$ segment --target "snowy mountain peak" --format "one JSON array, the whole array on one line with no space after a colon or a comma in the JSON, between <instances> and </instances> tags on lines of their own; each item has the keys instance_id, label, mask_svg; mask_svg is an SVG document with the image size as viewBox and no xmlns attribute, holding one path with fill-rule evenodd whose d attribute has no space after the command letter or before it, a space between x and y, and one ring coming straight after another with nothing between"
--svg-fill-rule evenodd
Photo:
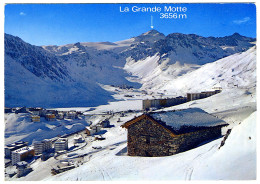
<instances>
[{"instance_id":1,"label":"snowy mountain peak","mask_svg":"<svg viewBox=\"0 0 260 184\"><path fill-rule=\"evenodd\" d=\"M235 32L232 36L237 36L241 37L243 35L238 34L240 33Z\"/></svg>"},{"instance_id":2,"label":"snowy mountain peak","mask_svg":"<svg viewBox=\"0 0 260 184\"><path fill-rule=\"evenodd\" d=\"M233 39L242 40L246 38L247 37L243 36L236 32L237 33L235 33L229 37L232 37Z\"/></svg>"},{"instance_id":3,"label":"snowy mountain peak","mask_svg":"<svg viewBox=\"0 0 260 184\"><path fill-rule=\"evenodd\" d=\"M159 32L156 30L153 29L136 37L134 37L135 39L135 41L140 42L148 42L153 43L161 39L164 39L165 37L165 35L164 34Z\"/></svg>"},{"instance_id":4,"label":"snowy mountain peak","mask_svg":"<svg viewBox=\"0 0 260 184\"><path fill-rule=\"evenodd\" d=\"M155 35L163 35L165 34L161 33L158 31L154 29L151 30L147 32L142 34L142 35L146 36L145 35L157 36Z\"/></svg>"}]
</instances>

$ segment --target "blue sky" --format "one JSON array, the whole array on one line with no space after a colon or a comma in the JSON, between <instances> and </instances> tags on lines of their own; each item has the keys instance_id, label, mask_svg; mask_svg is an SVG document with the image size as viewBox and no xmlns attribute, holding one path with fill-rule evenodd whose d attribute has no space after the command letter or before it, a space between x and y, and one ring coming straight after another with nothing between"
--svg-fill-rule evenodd
<instances>
[{"instance_id":1,"label":"blue sky","mask_svg":"<svg viewBox=\"0 0 260 184\"><path fill-rule=\"evenodd\" d=\"M151 22L151 15L153 18L153 24L155 29L165 34L175 33L196 34L203 36L210 36L219 37L231 35L236 32L249 37L256 37L256 8L254 4L246 3L235 4L230 4L7 4L5 7L5 32L21 38L28 43L35 45L62 45L70 43L83 42L109 41L113 42L130 38L141 34L150 30ZM120 5L123 10L126 6L131 10L132 6L143 7L153 7L155 6L163 8L167 6L187 8L187 12L177 12L178 16L186 14L187 18L170 19L160 18L162 12L128 12L126 13L120 12Z\"/></svg>"}]
</instances>

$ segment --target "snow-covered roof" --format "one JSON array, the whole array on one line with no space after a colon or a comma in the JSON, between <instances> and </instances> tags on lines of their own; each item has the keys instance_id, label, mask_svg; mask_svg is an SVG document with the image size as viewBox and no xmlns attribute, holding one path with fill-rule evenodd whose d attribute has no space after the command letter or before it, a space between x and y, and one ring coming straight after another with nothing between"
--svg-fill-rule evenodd
<instances>
[{"instance_id":1,"label":"snow-covered roof","mask_svg":"<svg viewBox=\"0 0 260 184\"><path fill-rule=\"evenodd\" d=\"M24 147L19 149L18 149L12 152L14 152L20 154L22 154L30 151L34 149L33 147Z\"/></svg>"},{"instance_id":2,"label":"snow-covered roof","mask_svg":"<svg viewBox=\"0 0 260 184\"><path fill-rule=\"evenodd\" d=\"M56 144L61 143L65 143L69 140L66 138L60 138L54 143Z\"/></svg>"},{"instance_id":3,"label":"snow-covered roof","mask_svg":"<svg viewBox=\"0 0 260 184\"><path fill-rule=\"evenodd\" d=\"M172 128L176 131L180 130L183 126L203 127L210 127L227 124L222 120L217 118L198 108L191 108L189 109L173 111L168 111L154 112L149 114L153 119L164 122L164 123Z\"/></svg>"},{"instance_id":4,"label":"snow-covered roof","mask_svg":"<svg viewBox=\"0 0 260 184\"><path fill-rule=\"evenodd\" d=\"M25 167L29 164L25 161L21 161L17 163L16 164L16 165L22 167L20 166L25 166Z\"/></svg>"},{"instance_id":5,"label":"snow-covered roof","mask_svg":"<svg viewBox=\"0 0 260 184\"><path fill-rule=\"evenodd\" d=\"M74 139L82 139L83 138L82 135L76 135L75 134Z\"/></svg>"}]
</instances>

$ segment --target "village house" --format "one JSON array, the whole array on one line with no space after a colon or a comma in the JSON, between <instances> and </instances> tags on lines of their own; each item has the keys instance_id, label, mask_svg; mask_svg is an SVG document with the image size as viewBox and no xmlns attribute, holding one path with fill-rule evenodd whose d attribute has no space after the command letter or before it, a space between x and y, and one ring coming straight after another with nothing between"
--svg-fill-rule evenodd
<instances>
[{"instance_id":1,"label":"village house","mask_svg":"<svg viewBox=\"0 0 260 184\"><path fill-rule=\"evenodd\" d=\"M29 107L31 108L27 108L27 111L33 115L42 116L43 116L44 112L45 111L47 111L45 109L38 107Z\"/></svg>"},{"instance_id":2,"label":"village house","mask_svg":"<svg viewBox=\"0 0 260 184\"><path fill-rule=\"evenodd\" d=\"M77 112L75 111L68 111L66 114L66 118L69 119L76 119L77 117Z\"/></svg>"},{"instance_id":3,"label":"village house","mask_svg":"<svg viewBox=\"0 0 260 184\"><path fill-rule=\"evenodd\" d=\"M3 113L12 113L12 108L5 107L5 112Z\"/></svg>"},{"instance_id":4,"label":"village house","mask_svg":"<svg viewBox=\"0 0 260 184\"><path fill-rule=\"evenodd\" d=\"M48 109L47 111L46 109L46 114L54 114L54 115L58 113L58 111L56 110L52 110Z\"/></svg>"},{"instance_id":5,"label":"village house","mask_svg":"<svg viewBox=\"0 0 260 184\"><path fill-rule=\"evenodd\" d=\"M107 119L103 120L105 121L100 122L100 126L103 128L106 128L110 126L110 121Z\"/></svg>"},{"instance_id":6,"label":"village house","mask_svg":"<svg viewBox=\"0 0 260 184\"><path fill-rule=\"evenodd\" d=\"M55 121L56 119L56 118L55 114L46 114L45 117L47 121Z\"/></svg>"},{"instance_id":7,"label":"village house","mask_svg":"<svg viewBox=\"0 0 260 184\"><path fill-rule=\"evenodd\" d=\"M64 114L66 113L62 112L58 112L56 115L56 118L60 120L63 120L64 118Z\"/></svg>"},{"instance_id":8,"label":"village house","mask_svg":"<svg viewBox=\"0 0 260 184\"><path fill-rule=\"evenodd\" d=\"M142 115L131 120L122 125L122 127L127 128L128 132L127 139L127 148L129 156L167 156L175 154L189 150L205 142L218 138L222 135L222 127L227 125L225 122L213 116L198 108L193 108L189 109L175 111L157 112Z\"/></svg>"},{"instance_id":9,"label":"village house","mask_svg":"<svg viewBox=\"0 0 260 184\"><path fill-rule=\"evenodd\" d=\"M38 115L31 115L31 121L34 122L40 122L40 116Z\"/></svg>"},{"instance_id":10,"label":"village house","mask_svg":"<svg viewBox=\"0 0 260 184\"><path fill-rule=\"evenodd\" d=\"M85 141L82 136L83 135L76 135L74 138L74 144L83 143Z\"/></svg>"},{"instance_id":11,"label":"village house","mask_svg":"<svg viewBox=\"0 0 260 184\"><path fill-rule=\"evenodd\" d=\"M17 107L15 110L16 115L17 114L20 113L28 113L27 109L25 108L27 107Z\"/></svg>"},{"instance_id":12,"label":"village house","mask_svg":"<svg viewBox=\"0 0 260 184\"><path fill-rule=\"evenodd\" d=\"M85 128L87 129L85 130L87 135L90 136L95 134L101 131L101 127L102 129L101 125L92 125L94 126L90 126L89 128Z\"/></svg>"}]
</instances>

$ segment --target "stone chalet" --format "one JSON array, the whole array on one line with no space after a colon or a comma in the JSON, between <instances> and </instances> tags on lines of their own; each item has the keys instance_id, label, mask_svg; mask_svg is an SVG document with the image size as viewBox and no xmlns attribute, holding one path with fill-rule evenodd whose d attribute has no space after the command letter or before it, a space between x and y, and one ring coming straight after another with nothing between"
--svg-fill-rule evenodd
<instances>
[{"instance_id":1,"label":"stone chalet","mask_svg":"<svg viewBox=\"0 0 260 184\"><path fill-rule=\"evenodd\" d=\"M213 140L222 136L222 127L228 125L223 121L207 113L201 109L197 108L192 108L183 110L154 112L136 117L122 125L122 127L127 128L128 132L127 141L127 148L129 156L150 156L154 157L159 156L167 156L172 155L189 150L196 147L201 144Z\"/></svg>"}]
</instances>

